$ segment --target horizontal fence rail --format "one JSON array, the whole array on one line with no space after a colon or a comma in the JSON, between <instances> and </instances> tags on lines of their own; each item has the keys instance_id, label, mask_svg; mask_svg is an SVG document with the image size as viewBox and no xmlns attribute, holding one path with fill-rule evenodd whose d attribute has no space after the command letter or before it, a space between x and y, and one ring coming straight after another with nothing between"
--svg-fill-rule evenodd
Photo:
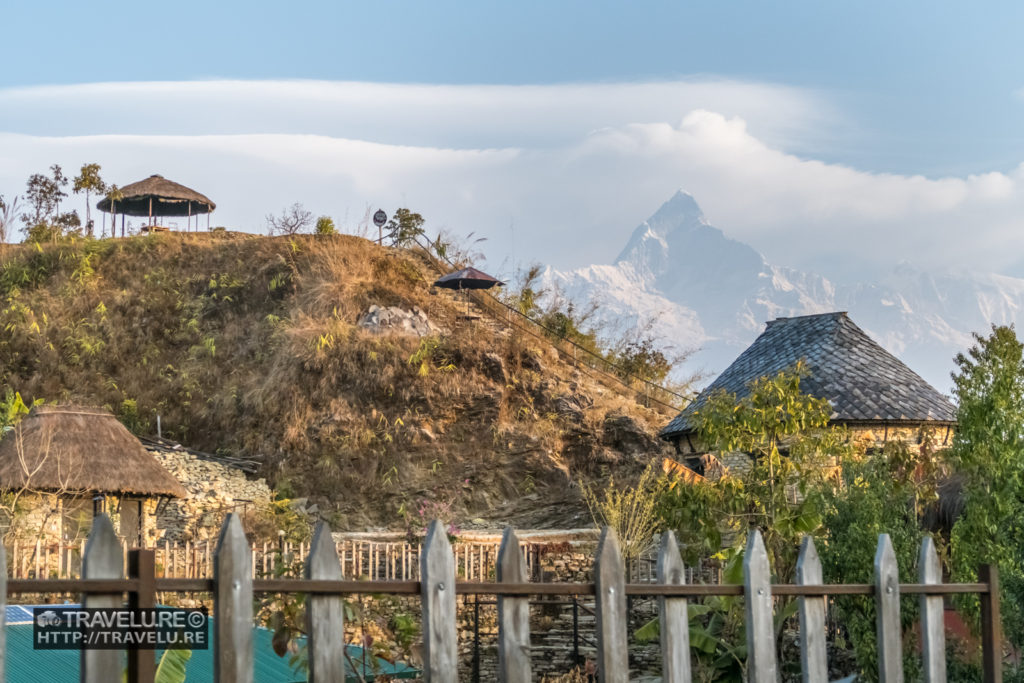
<instances>
[{"instance_id":1,"label":"horizontal fence rail","mask_svg":"<svg viewBox=\"0 0 1024 683\"><path fill-rule=\"evenodd\" d=\"M156 576L153 550L131 550L127 566L107 516L97 516L83 555L88 579L8 579L0 599L19 594L79 593L88 605L110 604L153 605L156 592L212 593L214 597L214 656L217 681L253 682L253 596L262 593L299 593L307 595L309 681L337 681L344 668L344 611L341 600L349 594L420 595L422 600L423 676L430 683L454 683L457 679L456 595L495 595L499 609L498 637L499 681L530 681L530 622L524 615L522 600L529 596L595 596L598 677L604 683L624 683L629 680L625 596L645 596L658 598L664 682L690 683L687 599L711 596L743 596L746 607L747 669L750 683L776 683L778 671L773 623L773 597L794 596L798 600L802 679L809 683L827 683L827 649L822 633L825 615L825 596L858 595L875 597L878 616L879 681L886 683L902 682L903 658L899 615L901 594L920 596L923 669L931 683L946 681L942 595L977 593L982 605L984 681L1001 683L1002 643L999 614L998 576L993 566L983 566L979 583L942 584L934 547L929 538L921 545L920 582L900 584L889 535L880 535L872 584L822 584L821 566L812 539L803 541L794 584L771 584L768 557L759 531L751 531L745 556L743 585L688 585L673 534L665 534L659 551L657 583L627 583L620 547L612 529L604 529L594 560L594 583L538 583L527 581L522 548L511 529L504 535L494 582L457 580L454 553L442 522L431 523L419 560L420 580L346 580L341 557L326 525L321 522L309 548L301 578L252 578L252 553L237 515L228 516L213 554L214 578L163 578ZM81 680L120 680L121 657L104 654L82 657ZM152 657L129 656L128 681L153 682Z\"/></svg>"}]
</instances>

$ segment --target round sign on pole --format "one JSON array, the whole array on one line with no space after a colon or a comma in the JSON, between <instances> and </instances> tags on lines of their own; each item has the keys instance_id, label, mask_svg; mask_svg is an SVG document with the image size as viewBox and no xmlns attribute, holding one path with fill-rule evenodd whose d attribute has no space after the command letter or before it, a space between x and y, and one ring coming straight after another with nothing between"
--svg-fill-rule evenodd
<instances>
[{"instance_id":1,"label":"round sign on pole","mask_svg":"<svg viewBox=\"0 0 1024 683\"><path fill-rule=\"evenodd\" d=\"M373 216L373 221L376 226L381 227L386 223L388 217L386 213L382 210L377 210Z\"/></svg>"}]
</instances>

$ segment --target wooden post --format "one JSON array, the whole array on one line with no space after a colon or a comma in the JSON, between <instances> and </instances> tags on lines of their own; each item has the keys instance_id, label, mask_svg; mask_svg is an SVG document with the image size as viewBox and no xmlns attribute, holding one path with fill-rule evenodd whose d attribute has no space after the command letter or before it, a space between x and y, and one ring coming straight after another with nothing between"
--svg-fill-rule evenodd
<instances>
[{"instance_id":1,"label":"wooden post","mask_svg":"<svg viewBox=\"0 0 1024 683\"><path fill-rule=\"evenodd\" d=\"M605 527L602 532L597 550L593 572L595 583L595 604L597 639L597 668L599 680L603 683L628 683L628 651L624 564L616 534L610 527Z\"/></svg>"},{"instance_id":2,"label":"wooden post","mask_svg":"<svg viewBox=\"0 0 1024 683\"><path fill-rule=\"evenodd\" d=\"M760 531L755 528L749 532L743 565L746 620L748 683L776 683L777 667L773 613L773 602L771 593L769 561Z\"/></svg>"},{"instance_id":3,"label":"wooden post","mask_svg":"<svg viewBox=\"0 0 1024 683\"><path fill-rule=\"evenodd\" d=\"M307 597L307 621L309 674L311 683L328 683L346 680L345 668L344 607L342 595L320 595L312 594ZM328 525L321 520L317 526L305 566L305 578L313 580L343 580L343 575L339 557Z\"/></svg>"},{"instance_id":4,"label":"wooden post","mask_svg":"<svg viewBox=\"0 0 1024 683\"><path fill-rule=\"evenodd\" d=\"M802 596L798 598L799 618L799 639L801 659L802 679L804 683L828 683L828 673L825 622L825 596ZM823 585L822 565L812 536L804 536L796 567L796 584L803 586Z\"/></svg>"},{"instance_id":5,"label":"wooden post","mask_svg":"<svg viewBox=\"0 0 1024 683\"><path fill-rule=\"evenodd\" d=\"M1000 596L998 566L986 564L981 566L979 572L979 581L988 585L988 591L980 596L981 600L982 641L983 653L983 670L985 683L1002 683L1002 634L1000 614Z\"/></svg>"},{"instance_id":6,"label":"wooden post","mask_svg":"<svg viewBox=\"0 0 1024 683\"><path fill-rule=\"evenodd\" d=\"M662 680L666 683L690 683L691 678L688 607L686 598L660 596L659 601L659 618L662 659ZM685 569L678 547L674 532L666 531L662 536L656 567L656 578L658 583L664 585L685 585Z\"/></svg>"},{"instance_id":7,"label":"wooden post","mask_svg":"<svg viewBox=\"0 0 1024 683\"><path fill-rule=\"evenodd\" d=\"M250 549L237 513L228 513L221 529L214 558L214 679L216 683L252 683L254 672L253 631L253 593L250 562Z\"/></svg>"},{"instance_id":8,"label":"wooden post","mask_svg":"<svg viewBox=\"0 0 1024 683\"><path fill-rule=\"evenodd\" d=\"M0 681L6 681L5 663L7 655L6 648L6 608L7 582L8 576L6 558L6 550L1 542L0 544Z\"/></svg>"},{"instance_id":9,"label":"wooden post","mask_svg":"<svg viewBox=\"0 0 1024 683\"><path fill-rule=\"evenodd\" d=\"M942 596L936 595L921 594L920 599L923 666L925 683L946 683L944 606ZM923 539L919 555L919 583L935 585L942 583L942 571L932 538L928 535Z\"/></svg>"},{"instance_id":10,"label":"wooden post","mask_svg":"<svg viewBox=\"0 0 1024 683\"><path fill-rule=\"evenodd\" d=\"M517 597L497 595L497 604L499 631L498 638L498 674L500 683L530 683L531 679L529 605L529 600L527 596ZM523 583L528 581L525 561L516 535L512 527L506 527L503 533L496 570L496 582Z\"/></svg>"},{"instance_id":11,"label":"wooden post","mask_svg":"<svg viewBox=\"0 0 1024 683\"><path fill-rule=\"evenodd\" d=\"M139 581L138 590L129 594L129 608L156 608L155 575L155 554L153 550L131 549L128 558L128 570L129 576ZM155 675L155 651L151 649L133 649L128 651L128 683L153 683Z\"/></svg>"},{"instance_id":12,"label":"wooden post","mask_svg":"<svg viewBox=\"0 0 1024 683\"><path fill-rule=\"evenodd\" d=\"M123 579L123 558L121 547L109 517L105 513L95 517L85 548L83 559L82 578L87 579ZM116 650L83 649L80 654L80 680L84 683L106 683L122 680L121 652ZM91 595L84 593L83 598L83 608L114 608L123 606L121 594Z\"/></svg>"},{"instance_id":13,"label":"wooden post","mask_svg":"<svg viewBox=\"0 0 1024 683\"><path fill-rule=\"evenodd\" d=\"M902 646L899 594L899 577L896 557L888 534L880 534L874 562L875 585L877 612L877 627L879 683L903 683Z\"/></svg>"},{"instance_id":14,"label":"wooden post","mask_svg":"<svg viewBox=\"0 0 1024 683\"><path fill-rule=\"evenodd\" d=\"M456 598L455 591L455 560L444 524L439 520L434 520L429 527L421 555L422 627L424 646L424 680L428 683L457 683L457 662Z\"/></svg>"}]
</instances>

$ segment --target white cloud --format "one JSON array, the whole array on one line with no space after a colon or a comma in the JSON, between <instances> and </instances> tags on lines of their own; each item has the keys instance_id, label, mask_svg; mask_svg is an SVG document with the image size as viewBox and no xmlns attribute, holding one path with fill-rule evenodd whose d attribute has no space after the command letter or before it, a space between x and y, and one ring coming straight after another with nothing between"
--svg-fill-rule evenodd
<instances>
[{"instance_id":1,"label":"white cloud","mask_svg":"<svg viewBox=\"0 0 1024 683\"><path fill-rule=\"evenodd\" d=\"M106 177L122 184L158 172L208 194L220 205L213 222L260 231L264 215L296 201L355 225L367 206L409 206L425 214L433 225L487 236L492 268L512 260L541 260L565 267L612 259L632 229L681 186L694 194L714 224L765 252L775 262L833 273L837 267L862 268L910 260L926 266L962 265L996 271L1011 268L1024 247L1024 170L937 179L867 172L813 159L810 140L827 138L840 117L812 93L766 85L691 80L674 83L549 86L417 86L304 82L216 82L94 85L0 90L0 193L18 192L29 174L59 162L71 169L86 161L101 162Z\"/></svg>"}]
</instances>

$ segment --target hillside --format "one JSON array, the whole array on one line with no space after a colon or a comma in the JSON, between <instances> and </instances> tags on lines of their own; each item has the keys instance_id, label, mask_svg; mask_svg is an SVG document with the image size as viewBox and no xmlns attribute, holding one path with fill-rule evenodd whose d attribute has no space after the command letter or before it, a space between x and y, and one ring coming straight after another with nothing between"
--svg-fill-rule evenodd
<instances>
[{"instance_id":1,"label":"hillside","mask_svg":"<svg viewBox=\"0 0 1024 683\"><path fill-rule=\"evenodd\" d=\"M284 495L309 497L337 527L418 525L421 516L450 513L460 519L543 527L579 522L583 510L574 481L619 470L632 472L663 447L653 435L667 420L561 361L550 345L487 320L460 320L466 304L428 286L437 275L417 256L350 236L272 238L215 231L209 234L163 234L69 244L2 246L0 254L0 392L19 391L24 398L84 402L110 407L137 435L155 435L159 414L163 435L196 449L257 459L266 478ZM439 332L423 338L397 330L379 335L357 324L372 305L423 311Z\"/></svg>"}]
</instances>

